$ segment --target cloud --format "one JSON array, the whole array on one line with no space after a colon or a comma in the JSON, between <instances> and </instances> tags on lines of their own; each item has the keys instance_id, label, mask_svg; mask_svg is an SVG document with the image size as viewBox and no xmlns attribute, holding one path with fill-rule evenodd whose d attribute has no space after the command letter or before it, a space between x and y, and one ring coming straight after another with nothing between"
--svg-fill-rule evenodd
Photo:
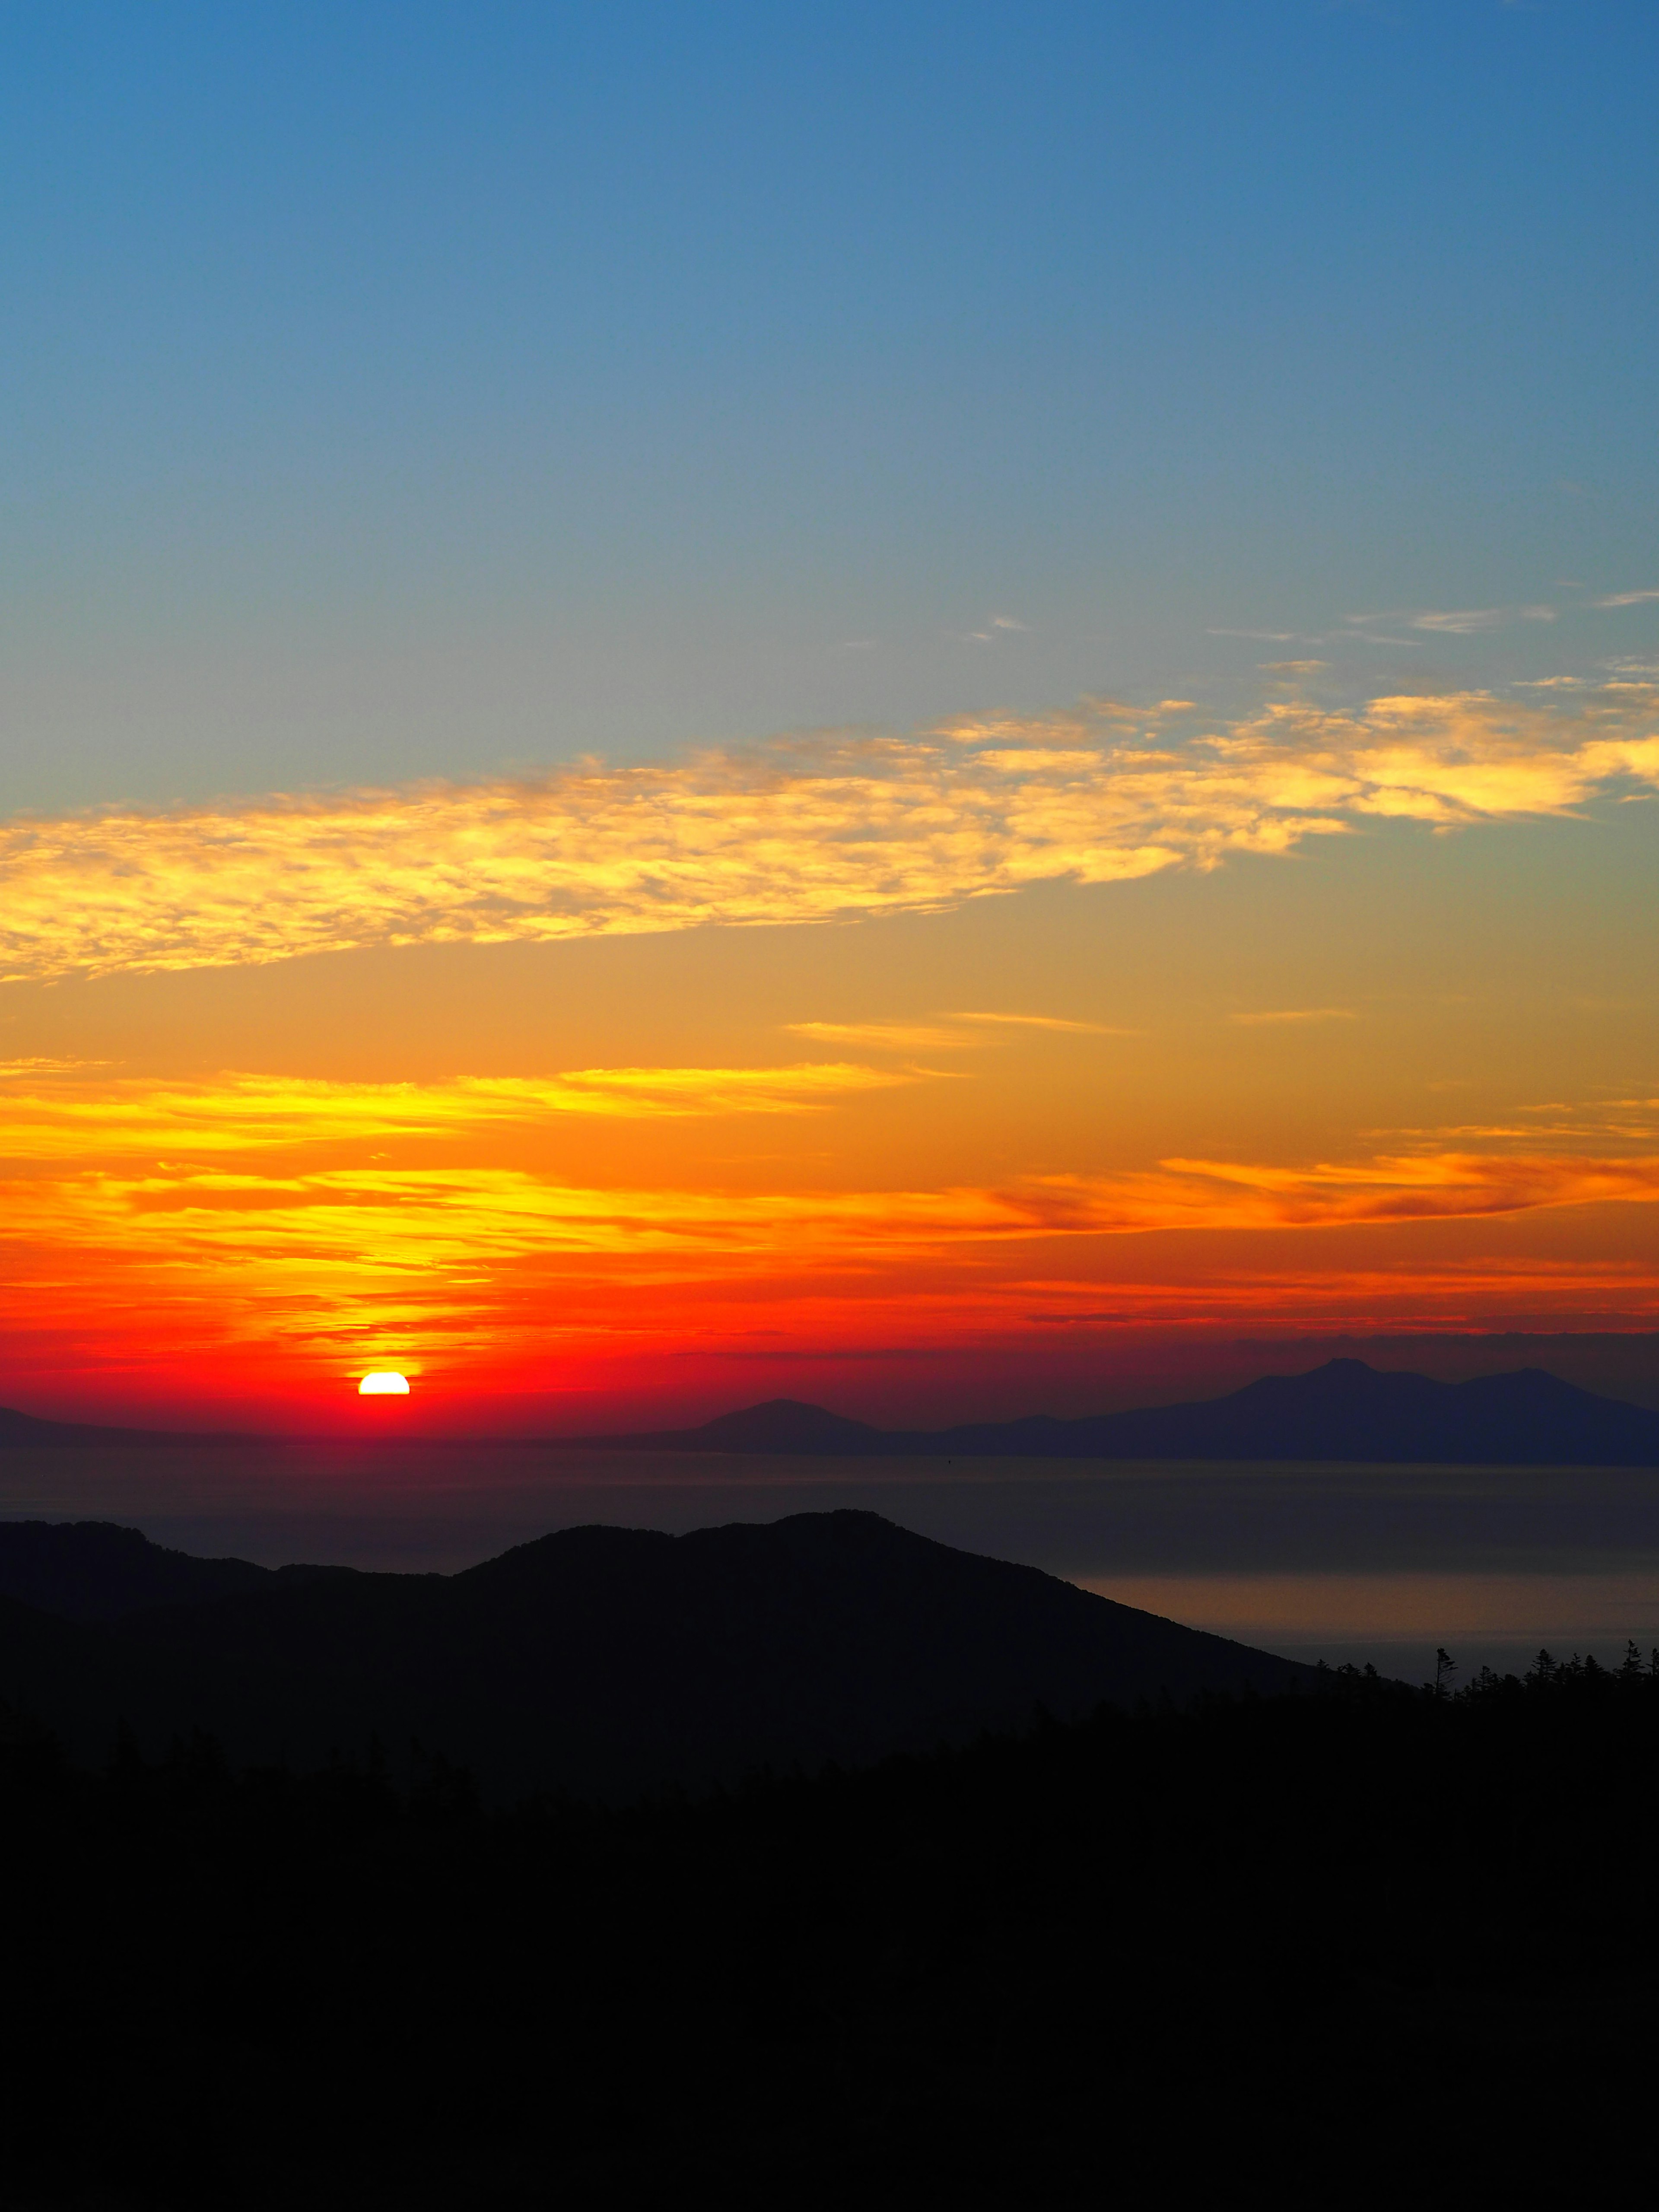
<instances>
[{"instance_id":1,"label":"cloud","mask_svg":"<svg viewBox=\"0 0 1659 2212\"><path fill-rule=\"evenodd\" d=\"M1352 1020L1358 1018L1353 1010L1343 1008L1315 1008L1232 1012L1228 1018L1236 1024L1254 1026L1260 1025L1316 1024L1336 1020Z\"/></svg>"},{"instance_id":2,"label":"cloud","mask_svg":"<svg viewBox=\"0 0 1659 2212\"><path fill-rule=\"evenodd\" d=\"M1421 630L1455 635L1474 634L1504 626L1514 620L1552 622L1557 618L1555 609L1546 605L1534 605L1513 609L1470 610L1441 611L1425 611L1408 617L1410 626Z\"/></svg>"},{"instance_id":3,"label":"cloud","mask_svg":"<svg viewBox=\"0 0 1659 2212\"><path fill-rule=\"evenodd\" d=\"M1287 700L1202 736L1148 739L1158 717L1189 714L1190 702L1136 710L1104 699L1049 715L968 717L908 738L829 732L664 765L611 769L591 763L539 778L259 799L149 813L114 811L0 824L0 976L14 979L260 963L366 946L520 941L938 911L1043 881L1121 882L1176 867L1212 868L1235 854L1281 854L1378 816L1450 827L1505 815L1565 813L1620 784L1659 785L1659 690L1627 684L1572 702L1572 712L1478 693L1383 697L1341 713Z\"/></svg>"},{"instance_id":4,"label":"cloud","mask_svg":"<svg viewBox=\"0 0 1659 2212\"><path fill-rule=\"evenodd\" d=\"M1549 605L1537 605L1482 609L1396 611L1378 614L1349 615L1343 619L1358 627L1376 623L1404 623L1417 630L1449 635L1474 635L1504 627L1516 620L1550 623L1558 619L1558 610Z\"/></svg>"},{"instance_id":5,"label":"cloud","mask_svg":"<svg viewBox=\"0 0 1659 2212\"><path fill-rule=\"evenodd\" d=\"M107 1062L81 1058L44 1055L33 1055L0 1061L0 1081L21 1076L41 1077L52 1076L106 1066Z\"/></svg>"},{"instance_id":6,"label":"cloud","mask_svg":"<svg viewBox=\"0 0 1659 2212\"><path fill-rule=\"evenodd\" d=\"M967 1048L981 1042L939 1027L899 1022L872 1022L845 1024L808 1021L784 1024L788 1032L830 1044L906 1051Z\"/></svg>"},{"instance_id":7,"label":"cloud","mask_svg":"<svg viewBox=\"0 0 1659 2212\"><path fill-rule=\"evenodd\" d=\"M17 1078L3 1098L0 1159L19 1162L175 1154L185 1158L395 1138L474 1138L507 1127L526 1128L555 1116L578 1115L635 1120L740 1114L797 1114L823 1108L847 1096L920 1079L908 1074L837 1063L747 1069L640 1067L573 1071L553 1078L468 1077L441 1083L361 1083L232 1073L205 1082L161 1085L129 1079L40 1087L47 1063L0 1071Z\"/></svg>"},{"instance_id":8,"label":"cloud","mask_svg":"<svg viewBox=\"0 0 1659 2212\"><path fill-rule=\"evenodd\" d=\"M1324 641L1321 638L1301 634L1246 629L1225 628L1212 628L1206 632L1208 635L1276 643L1317 643Z\"/></svg>"},{"instance_id":9,"label":"cloud","mask_svg":"<svg viewBox=\"0 0 1659 2212\"><path fill-rule=\"evenodd\" d=\"M555 1347L581 1339L608 1358L635 1343L695 1349L750 1322L819 1348L872 1328L942 1329L951 1343L1018 1323L1035 1297L1061 1312L1097 1309L1103 1293L1142 1322L1171 1312L1352 1310L1371 1315L1423 1303L1429 1277L1448 1278L1444 1257L1387 1237L1414 1224L1516 1216L1549 1208L1659 1200L1659 1154L1618 1158L1438 1151L1306 1166L1179 1158L1117 1176L1027 1177L998 1187L881 1189L601 1187L459 1155L352 1164L301 1152L271 1101L233 1101L245 1152L202 1143L196 1113L188 1156L158 1162L153 1141L173 1109L132 1095L125 1103L151 1145L108 1144L98 1166L70 1156L0 1174L0 1250L14 1310L14 1343L48 1329L121 1365L254 1346L262 1374L276 1352L320 1370L361 1372L364 1345L405 1346L477 1381L477 1363L520 1357L542 1375ZM1030 1254L1091 1239L1361 1228L1382 1232L1370 1270L1330 1278L1306 1250L1274 1267L1245 1238L1233 1280L1222 1251L1148 1247L1145 1283L1091 1284L1075 1273L1047 1286L1031 1279ZM1567 1264L1553 1288L1550 1261L1522 1257L1505 1292L1504 1258L1489 1260L1435 1297L1595 1299L1651 1310L1656 1279L1622 1261ZM357 1085L336 1121L356 1138L402 1133L397 1110Z\"/></svg>"},{"instance_id":10,"label":"cloud","mask_svg":"<svg viewBox=\"0 0 1659 2212\"><path fill-rule=\"evenodd\" d=\"M1627 592L1600 598L1589 602L1593 606L1604 609L1620 608L1636 605L1659 601L1659 587Z\"/></svg>"},{"instance_id":11,"label":"cloud","mask_svg":"<svg viewBox=\"0 0 1659 2212\"><path fill-rule=\"evenodd\" d=\"M988 1024L1013 1025L1054 1031L1106 1036L1128 1036L1137 1032L1091 1022L1044 1015L964 1010L949 1017L954 1020Z\"/></svg>"},{"instance_id":12,"label":"cloud","mask_svg":"<svg viewBox=\"0 0 1659 2212\"><path fill-rule=\"evenodd\" d=\"M909 1051L978 1048L989 1040L935 1025L880 1021L848 1024L801 1021L784 1025L790 1032L830 1044ZM1084 1020L1036 1014L981 1011L957 1011L942 1017L947 1021L987 1026L1009 1026L1056 1032L1105 1036L1127 1036L1139 1033Z\"/></svg>"}]
</instances>

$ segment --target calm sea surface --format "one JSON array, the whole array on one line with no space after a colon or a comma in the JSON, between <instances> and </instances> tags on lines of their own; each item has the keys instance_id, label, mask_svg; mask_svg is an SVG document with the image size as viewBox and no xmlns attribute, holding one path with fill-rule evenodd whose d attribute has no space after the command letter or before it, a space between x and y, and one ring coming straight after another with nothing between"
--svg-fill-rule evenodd
<instances>
[{"instance_id":1,"label":"calm sea surface","mask_svg":"<svg viewBox=\"0 0 1659 2212\"><path fill-rule=\"evenodd\" d=\"M1618 1658L1627 1638L1659 1644L1659 1470L1527 1469L1290 1464L867 1461L556 1452L538 1444L414 1444L394 1450L342 1444L202 1438L132 1450L0 1456L0 1516L116 1519L193 1553L239 1555L273 1565L301 1559L386 1569L452 1571L556 1528L598 1522L672 1530L843 1507L866 1508L942 1541L1042 1568L1123 1601L1297 1656L1364 1661L1416 1678L1443 1644L1464 1667L1517 1665L1540 1647Z\"/></svg>"}]
</instances>

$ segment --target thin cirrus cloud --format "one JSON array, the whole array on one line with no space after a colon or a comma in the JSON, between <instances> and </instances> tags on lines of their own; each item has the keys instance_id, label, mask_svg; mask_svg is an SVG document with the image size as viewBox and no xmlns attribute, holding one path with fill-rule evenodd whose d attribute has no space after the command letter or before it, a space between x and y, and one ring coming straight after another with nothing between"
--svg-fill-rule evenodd
<instances>
[{"instance_id":1,"label":"thin cirrus cloud","mask_svg":"<svg viewBox=\"0 0 1659 2212\"><path fill-rule=\"evenodd\" d=\"M788 1031L822 1043L895 1050L970 1049L981 1048L993 1041L988 1036L932 1024L892 1021L848 1023L808 1021L784 1024ZM981 1030L998 1027L1079 1035L1121 1036L1136 1032L1089 1021L1039 1014L979 1011L958 1011L942 1017L951 1023L972 1024Z\"/></svg>"},{"instance_id":2,"label":"thin cirrus cloud","mask_svg":"<svg viewBox=\"0 0 1659 2212\"><path fill-rule=\"evenodd\" d=\"M912 1023L874 1021L858 1023L806 1021L785 1024L786 1030L822 1044L901 1051L970 1048L984 1041L935 1025Z\"/></svg>"},{"instance_id":3,"label":"thin cirrus cloud","mask_svg":"<svg viewBox=\"0 0 1659 2212\"><path fill-rule=\"evenodd\" d=\"M1559 618L1559 610L1549 605L1540 604L1487 608L1440 610L1393 610L1380 613L1348 615L1342 619L1362 632L1375 624L1403 625L1419 631L1451 635L1477 635L1504 628L1516 622L1553 623Z\"/></svg>"},{"instance_id":4,"label":"thin cirrus cloud","mask_svg":"<svg viewBox=\"0 0 1659 2212\"><path fill-rule=\"evenodd\" d=\"M1316 1024L1335 1021L1352 1021L1358 1018L1353 1009L1336 1007L1291 1009L1232 1012L1228 1018L1234 1024L1244 1026Z\"/></svg>"},{"instance_id":5,"label":"thin cirrus cloud","mask_svg":"<svg viewBox=\"0 0 1659 2212\"><path fill-rule=\"evenodd\" d=\"M1659 786L1658 686L1627 684L1560 708L1480 694L1380 698L1349 712L1285 701L1216 732L1160 738L1156 726L1188 712L1188 702L1139 710L1099 700L1050 716L974 718L904 739L831 733L644 769L582 766L540 779L260 799L147 814L115 811L0 825L0 975L9 980L230 965L375 945L536 940L936 911L1045 881L1118 883L1176 867L1210 869L1236 854L1279 854L1385 816L1448 828L1510 815L1567 813L1607 788Z\"/></svg>"},{"instance_id":6,"label":"thin cirrus cloud","mask_svg":"<svg viewBox=\"0 0 1659 2212\"><path fill-rule=\"evenodd\" d=\"M1084 1020L1038 1014L979 1011L962 1011L951 1015L952 1020L981 1024L1007 1026L1065 1033L1119 1036L1138 1034L1132 1030Z\"/></svg>"},{"instance_id":7,"label":"thin cirrus cloud","mask_svg":"<svg viewBox=\"0 0 1659 2212\"><path fill-rule=\"evenodd\" d=\"M1659 588L1648 588L1604 596L1589 602L1593 606L1603 609L1614 609L1659 601Z\"/></svg>"},{"instance_id":8,"label":"thin cirrus cloud","mask_svg":"<svg viewBox=\"0 0 1659 2212\"><path fill-rule=\"evenodd\" d=\"M159 1085L134 1079L12 1086L4 1097L0 1161L22 1162L177 1153L185 1157L407 1138L475 1138L568 1115L638 1120L757 1114L798 1114L819 1110L860 1092L922 1079L918 1074L826 1062L767 1068L623 1067L575 1070L549 1079L471 1076L440 1083L374 1083L227 1073L210 1082Z\"/></svg>"},{"instance_id":9,"label":"thin cirrus cloud","mask_svg":"<svg viewBox=\"0 0 1659 2212\"><path fill-rule=\"evenodd\" d=\"M1027 1177L990 1188L766 1190L584 1186L518 1165L325 1163L269 1156L276 1134L243 1103L245 1153L168 1161L108 1155L96 1173L69 1157L0 1178L6 1267L23 1334L48 1324L122 1363L141 1315L143 1356L205 1357L222 1348L349 1366L368 1341L418 1342L440 1365L545 1356L550 1340L587 1338L605 1357L671 1328L683 1342L723 1341L748 1321L819 1344L872 1325L962 1330L1018 1324L1035 1291L1022 1256L1036 1246L1169 1231L1318 1231L1519 1215L1542 1209L1659 1200L1659 1158L1440 1151L1297 1167L1178 1158L1120 1176ZM1427 1290L1390 1246L1392 1265L1364 1285L1291 1268L1245 1301L1376 1310L1422 1303ZM1655 1279L1601 1263L1560 1273L1556 1293L1652 1310ZM1140 1319L1199 1302L1215 1306L1215 1252L1198 1266L1165 1247L1178 1278L1132 1297ZM1532 1298L1551 1289L1547 1266L1528 1261L1509 1294ZM1054 1291L1061 1312L1101 1293L1076 1280ZM1469 1279L1462 1296L1497 1294ZM1016 1272L999 1281L997 1254Z\"/></svg>"},{"instance_id":10,"label":"thin cirrus cloud","mask_svg":"<svg viewBox=\"0 0 1659 2212\"><path fill-rule=\"evenodd\" d=\"M490 1165L321 1167L147 1164L125 1173L21 1179L8 1186L7 1236L15 1244L89 1245L110 1259L154 1244L155 1256L183 1265L190 1255L257 1269L260 1247L398 1267L477 1261L514 1253L678 1254L701 1274L838 1255L867 1269L922 1250L964 1243L1201 1231L1313 1230L1489 1218L1577 1206L1659 1201L1659 1158L1437 1152L1300 1167L1177 1158L1120 1176L1026 1177L1000 1187L933 1189L734 1191L576 1187L523 1168Z\"/></svg>"}]
</instances>

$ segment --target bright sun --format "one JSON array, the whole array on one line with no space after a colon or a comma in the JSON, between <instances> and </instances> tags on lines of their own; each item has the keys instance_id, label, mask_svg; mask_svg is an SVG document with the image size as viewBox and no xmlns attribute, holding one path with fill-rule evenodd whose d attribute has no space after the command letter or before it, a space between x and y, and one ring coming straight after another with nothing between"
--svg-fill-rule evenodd
<instances>
[{"instance_id":1,"label":"bright sun","mask_svg":"<svg viewBox=\"0 0 1659 2212\"><path fill-rule=\"evenodd\" d=\"M401 1373L389 1370L380 1370L366 1374L358 1385L359 1395L409 1395L410 1383Z\"/></svg>"}]
</instances>

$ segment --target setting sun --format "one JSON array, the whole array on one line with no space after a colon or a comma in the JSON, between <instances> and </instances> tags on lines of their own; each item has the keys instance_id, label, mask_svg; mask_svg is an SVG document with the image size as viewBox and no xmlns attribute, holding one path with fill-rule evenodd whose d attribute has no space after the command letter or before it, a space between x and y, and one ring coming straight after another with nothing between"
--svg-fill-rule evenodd
<instances>
[{"instance_id":1,"label":"setting sun","mask_svg":"<svg viewBox=\"0 0 1659 2212\"><path fill-rule=\"evenodd\" d=\"M364 1375L358 1385L359 1395L407 1395L410 1392L410 1385L404 1376L396 1371L379 1370Z\"/></svg>"}]
</instances>

